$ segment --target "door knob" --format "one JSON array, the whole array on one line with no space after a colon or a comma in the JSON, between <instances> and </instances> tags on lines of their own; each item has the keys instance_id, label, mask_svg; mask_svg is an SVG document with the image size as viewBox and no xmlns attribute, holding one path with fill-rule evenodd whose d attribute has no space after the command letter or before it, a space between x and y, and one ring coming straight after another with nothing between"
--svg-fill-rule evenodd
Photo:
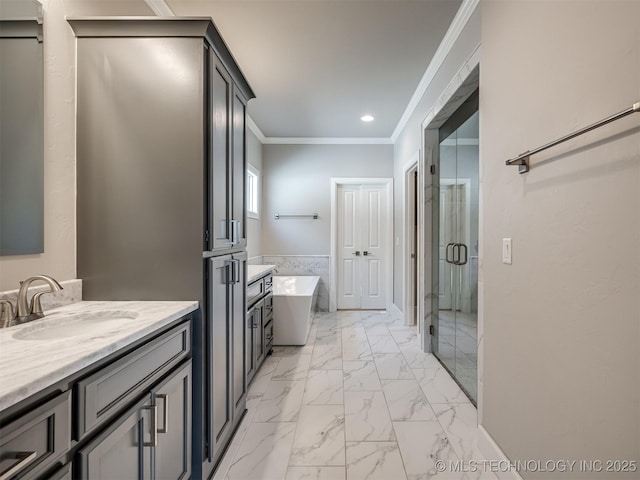
<instances>
[{"instance_id":1,"label":"door knob","mask_svg":"<svg viewBox=\"0 0 640 480\"><path fill-rule=\"evenodd\" d=\"M369 254L369 252L365 251L363 251L363 255L366 256L370 255Z\"/></svg>"},{"instance_id":2,"label":"door knob","mask_svg":"<svg viewBox=\"0 0 640 480\"><path fill-rule=\"evenodd\" d=\"M353 255L358 256L360 256L360 251L357 251L353 252Z\"/></svg>"}]
</instances>

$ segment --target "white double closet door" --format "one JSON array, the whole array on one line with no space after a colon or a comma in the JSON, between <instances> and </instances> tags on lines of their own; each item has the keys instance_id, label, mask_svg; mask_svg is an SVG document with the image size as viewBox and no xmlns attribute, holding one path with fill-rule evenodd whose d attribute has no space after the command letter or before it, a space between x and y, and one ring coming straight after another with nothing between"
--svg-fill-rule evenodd
<instances>
[{"instance_id":1,"label":"white double closet door","mask_svg":"<svg viewBox=\"0 0 640 480\"><path fill-rule=\"evenodd\" d=\"M387 233L392 227L388 213L388 194L386 184L373 184L351 185L338 185L338 203L337 207L338 221L338 234L337 309L385 309L387 305L386 281L389 274Z\"/></svg>"}]
</instances>

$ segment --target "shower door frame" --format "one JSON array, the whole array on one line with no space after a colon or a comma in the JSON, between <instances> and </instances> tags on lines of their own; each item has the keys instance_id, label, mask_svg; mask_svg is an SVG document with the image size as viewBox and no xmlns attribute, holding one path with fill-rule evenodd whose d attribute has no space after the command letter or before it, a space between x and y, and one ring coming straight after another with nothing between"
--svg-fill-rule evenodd
<instances>
[{"instance_id":1,"label":"shower door frame","mask_svg":"<svg viewBox=\"0 0 640 480\"><path fill-rule=\"evenodd\" d=\"M424 352L432 352L431 341L437 319L438 311L433 309L438 302L433 293L433 286L438 284L437 269L433 269L434 249L438 250L438 239L433 239L433 232L429 231L434 221L432 207L433 195L439 195L439 185L434 185L434 179L439 177L435 169L439 166L439 150L440 146L439 129L460 106L475 92L479 89L480 45L474 51L463 65L423 120L421 127L422 135L422 147L419 162L419 207L422 241L419 247L421 251L419 267L419 296L418 303L419 315L418 319L422 325L420 339L420 346ZM482 398L483 344L482 340L483 326L482 298L483 294L481 279L479 276L478 289L478 394L475 403L481 412ZM482 181L480 179L479 192L479 200L481 206L483 193ZM479 229L482 233L483 217L481 208L479 214ZM480 262L483 253L480 249L478 261Z\"/></svg>"}]
</instances>

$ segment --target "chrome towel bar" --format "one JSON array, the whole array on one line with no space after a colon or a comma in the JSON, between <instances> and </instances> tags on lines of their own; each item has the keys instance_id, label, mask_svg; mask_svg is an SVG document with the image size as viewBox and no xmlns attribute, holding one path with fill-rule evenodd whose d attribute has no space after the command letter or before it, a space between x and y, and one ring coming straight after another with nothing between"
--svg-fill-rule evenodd
<instances>
[{"instance_id":1,"label":"chrome towel bar","mask_svg":"<svg viewBox=\"0 0 640 480\"><path fill-rule=\"evenodd\" d=\"M307 218L318 219L319 216L318 213L306 214L282 214L276 213L273 217L277 220L283 218Z\"/></svg>"},{"instance_id":2,"label":"chrome towel bar","mask_svg":"<svg viewBox=\"0 0 640 480\"><path fill-rule=\"evenodd\" d=\"M637 102L627 109L610 116L600 121L583 128L542 146L532 150L527 151L514 158L510 159L505 162L506 166L516 165L520 166L518 170L520 174L526 173L530 170L529 163L530 156L538 153L559 144L612 122L634 113L640 112L640 102Z\"/></svg>"}]
</instances>

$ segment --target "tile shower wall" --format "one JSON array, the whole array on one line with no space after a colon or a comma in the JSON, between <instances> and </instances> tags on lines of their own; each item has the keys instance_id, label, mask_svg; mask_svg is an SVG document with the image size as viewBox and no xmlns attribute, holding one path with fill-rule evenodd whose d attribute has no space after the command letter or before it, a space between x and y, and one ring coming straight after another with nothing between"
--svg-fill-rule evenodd
<instances>
[{"instance_id":1,"label":"tile shower wall","mask_svg":"<svg viewBox=\"0 0 640 480\"><path fill-rule=\"evenodd\" d=\"M254 263L254 259L261 258L261 264L265 264L276 265L274 275L292 275L309 276L316 275L320 277L318 292L317 311L329 311L329 305L330 265L330 257L326 255L264 255L261 257L254 257L250 259L250 263Z\"/></svg>"}]
</instances>

